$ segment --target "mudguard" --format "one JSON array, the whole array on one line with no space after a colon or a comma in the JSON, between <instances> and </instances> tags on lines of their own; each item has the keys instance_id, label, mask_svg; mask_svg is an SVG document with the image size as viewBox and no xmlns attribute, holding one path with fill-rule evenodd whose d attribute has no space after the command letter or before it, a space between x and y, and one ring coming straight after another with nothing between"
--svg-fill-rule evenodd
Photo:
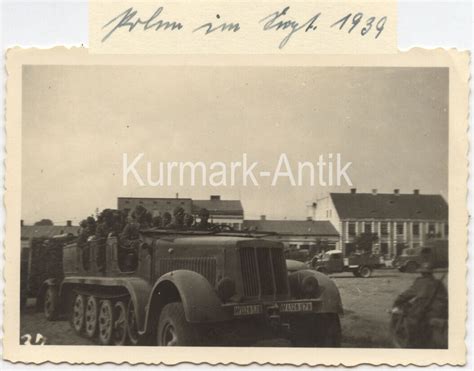
<instances>
[{"instance_id":1,"label":"mudguard","mask_svg":"<svg viewBox=\"0 0 474 371\"><path fill-rule=\"evenodd\" d=\"M334 313L343 314L343 308L341 299L339 291L337 287L333 281L327 276L323 273L312 270L307 269L305 270L301 270L290 274L289 277L290 280L295 280L302 281L303 278L307 276L314 276L318 281L319 285L322 289L319 298L322 300L321 313Z\"/></svg>"},{"instance_id":2,"label":"mudguard","mask_svg":"<svg viewBox=\"0 0 474 371\"><path fill-rule=\"evenodd\" d=\"M229 317L221 307L222 303L218 297L215 290L206 278L196 272L187 270L175 270L164 275L156 282L151 292L148 304L148 308L161 308L160 302L168 303L169 299L165 297L160 297L160 293L171 285L176 288L184 308L186 318L188 322L194 323L217 322L229 319Z\"/></svg>"}]
</instances>

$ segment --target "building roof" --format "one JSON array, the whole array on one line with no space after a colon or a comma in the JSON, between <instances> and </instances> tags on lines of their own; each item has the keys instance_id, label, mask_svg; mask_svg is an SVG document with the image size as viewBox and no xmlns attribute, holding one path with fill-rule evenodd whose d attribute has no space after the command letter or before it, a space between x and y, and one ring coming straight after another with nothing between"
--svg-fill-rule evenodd
<instances>
[{"instance_id":1,"label":"building roof","mask_svg":"<svg viewBox=\"0 0 474 371\"><path fill-rule=\"evenodd\" d=\"M448 206L444 198L440 195L407 194L355 193L330 193L331 197L340 219L409 219L432 220L448 220Z\"/></svg>"},{"instance_id":2,"label":"building roof","mask_svg":"<svg viewBox=\"0 0 474 371\"><path fill-rule=\"evenodd\" d=\"M240 200L228 200L213 199L209 200L193 200L193 212L197 213L204 208L208 210L211 216L220 215L228 215L239 216L243 217L244 211Z\"/></svg>"},{"instance_id":3,"label":"building roof","mask_svg":"<svg viewBox=\"0 0 474 371\"><path fill-rule=\"evenodd\" d=\"M307 235L330 236L339 236L339 234L332 224L328 221L319 221L297 220L243 220L242 228L255 229L260 232L274 232L287 235Z\"/></svg>"},{"instance_id":4,"label":"building roof","mask_svg":"<svg viewBox=\"0 0 474 371\"><path fill-rule=\"evenodd\" d=\"M35 237L44 237L48 238L52 237L56 235L73 233L71 234L77 235L80 227L78 226L21 226L21 239L29 239Z\"/></svg>"}]
</instances>

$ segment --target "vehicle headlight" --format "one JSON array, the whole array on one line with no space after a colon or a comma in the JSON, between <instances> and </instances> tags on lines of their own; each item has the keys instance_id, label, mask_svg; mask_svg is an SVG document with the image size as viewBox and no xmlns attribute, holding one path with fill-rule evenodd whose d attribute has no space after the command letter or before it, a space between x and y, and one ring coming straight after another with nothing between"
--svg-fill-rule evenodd
<instances>
[{"instance_id":1,"label":"vehicle headlight","mask_svg":"<svg viewBox=\"0 0 474 371\"><path fill-rule=\"evenodd\" d=\"M305 276L301 283L301 290L304 295L309 296L315 296L318 292L319 288L319 284L317 279L313 276Z\"/></svg>"},{"instance_id":2,"label":"vehicle headlight","mask_svg":"<svg viewBox=\"0 0 474 371\"><path fill-rule=\"evenodd\" d=\"M220 299L225 302L229 299L234 295L236 291L235 287L235 283L231 278L227 277L224 277L218 281L216 289L217 289L217 293Z\"/></svg>"}]
</instances>

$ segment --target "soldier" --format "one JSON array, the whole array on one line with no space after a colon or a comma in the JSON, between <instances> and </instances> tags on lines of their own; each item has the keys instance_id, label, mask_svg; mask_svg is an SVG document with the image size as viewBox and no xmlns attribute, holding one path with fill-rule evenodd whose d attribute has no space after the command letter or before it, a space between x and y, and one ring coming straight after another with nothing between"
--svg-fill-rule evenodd
<instances>
[{"instance_id":1,"label":"soldier","mask_svg":"<svg viewBox=\"0 0 474 371\"><path fill-rule=\"evenodd\" d=\"M152 226L155 228L161 228L162 226L162 217L159 215L158 215L152 218Z\"/></svg>"},{"instance_id":2,"label":"soldier","mask_svg":"<svg viewBox=\"0 0 474 371\"><path fill-rule=\"evenodd\" d=\"M165 212L163 215L162 220L162 226L166 228L168 228L170 226L172 217L171 218L171 214L169 212Z\"/></svg>"},{"instance_id":3,"label":"soldier","mask_svg":"<svg viewBox=\"0 0 474 371\"><path fill-rule=\"evenodd\" d=\"M179 229L183 228L184 224L184 215L185 213L183 208L181 207L176 207L173 211L173 221L169 226L169 228Z\"/></svg>"},{"instance_id":4,"label":"soldier","mask_svg":"<svg viewBox=\"0 0 474 371\"><path fill-rule=\"evenodd\" d=\"M394 308L400 308L404 311L407 328L410 347L419 348L439 348L446 347L447 343L447 331L443 327L447 325L448 311L448 296L447 291L441 280L436 279L433 275L431 262L424 262L418 270L422 274L414 282L410 288L398 296L394 303Z\"/></svg>"},{"instance_id":5,"label":"soldier","mask_svg":"<svg viewBox=\"0 0 474 371\"><path fill-rule=\"evenodd\" d=\"M200 229L207 229L210 227L209 220L209 212L206 208L202 208L199 212L200 222L199 220L198 227Z\"/></svg>"},{"instance_id":6,"label":"soldier","mask_svg":"<svg viewBox=\"0 0 474 371\"><path fill-rule=\"evenodd\" d=\"M184 218L184 227L187 228L191 228L194 222L194 217L191 215L187 213L185 213Z\"/></svg>"},{"instance_id":7,"label":"soldier","mask_svg":"<svg viewBox=\"0 0 474 371\"><path fill-rule=\"evenodd\" d=\"M97 238L107 238L110 232L112 232L114 228L114 217L113 210L109 209L104 209L100 215L98 217L98 222L97 224L96 233L95 233Z\"/></svg>"}]
</instances>

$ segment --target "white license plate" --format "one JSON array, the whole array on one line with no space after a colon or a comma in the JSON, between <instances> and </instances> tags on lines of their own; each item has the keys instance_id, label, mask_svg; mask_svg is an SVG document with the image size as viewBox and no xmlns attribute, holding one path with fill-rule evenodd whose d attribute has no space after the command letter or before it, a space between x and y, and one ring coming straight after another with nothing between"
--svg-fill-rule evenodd
<instances>
[{"instance_id":1,"label":"white license plate","mask_svg":"<svg viewBox=\"0 0 474 371\"><path fill-rule=\"evenodd\" d=\"M309 312L313 310L312 302L298 302L294 303L284 303L280 304L280 311L283 312Z\"/></svg>"},{"instance_id":2,"label":"white license plate","mask_svg":"<svg viewBox=\"0 0 474 371\"><path fill-rule=\"evenodd\" d=\"M238 316L253 315L262 313L262 306L260 305L244 305L242 306L235 306L234 309L234 315Z\"/></svg>"}]
</instances>

